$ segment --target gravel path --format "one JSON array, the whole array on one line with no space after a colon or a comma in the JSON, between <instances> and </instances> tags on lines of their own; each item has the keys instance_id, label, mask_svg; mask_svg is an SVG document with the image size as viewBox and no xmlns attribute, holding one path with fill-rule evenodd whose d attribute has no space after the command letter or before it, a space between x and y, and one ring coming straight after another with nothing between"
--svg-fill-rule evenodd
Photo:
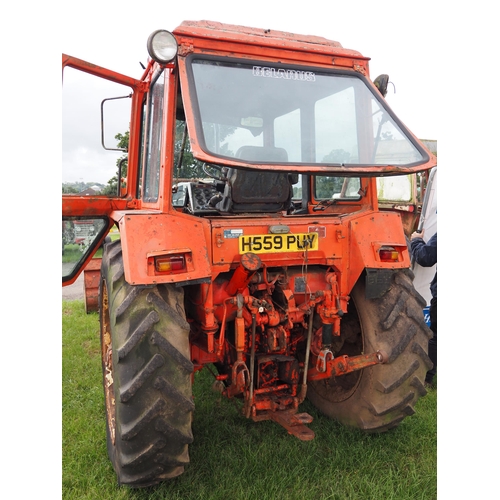
<instances>
[{"instance_id":1,"label":"gravel path","mask_svg":"<svg viewBox=\"0 0 500 500\"><path fill-rule=\"evenodd\" d=\"M82 272L75 282L71 285L62 287L62 299L67 301L72 300L84 300L84 273Z\"/></svg>"}]
</instances>

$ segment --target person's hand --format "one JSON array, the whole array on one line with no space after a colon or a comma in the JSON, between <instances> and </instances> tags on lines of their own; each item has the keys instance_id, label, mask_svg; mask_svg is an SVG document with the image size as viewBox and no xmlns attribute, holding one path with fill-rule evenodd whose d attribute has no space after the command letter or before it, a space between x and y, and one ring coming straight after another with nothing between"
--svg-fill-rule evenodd
<instances>
[{"instance_id":1,"label":"person's hand","mask_svg":"<svg viewBox=\"0 0 500 500\"><path fill-rule=\"evenodd\" d=\"M411 240L413 240L417 238L423 238L424 232L423 230L419 232L417 231L416 231L411 234Z\"/></svg>"}]
</instances>

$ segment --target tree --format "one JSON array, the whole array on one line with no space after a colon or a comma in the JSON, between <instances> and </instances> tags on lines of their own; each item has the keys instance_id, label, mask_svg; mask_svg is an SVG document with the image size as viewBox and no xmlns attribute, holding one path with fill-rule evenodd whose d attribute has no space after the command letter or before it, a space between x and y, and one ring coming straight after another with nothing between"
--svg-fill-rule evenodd
<instances>
[{"instance_id":1,"label":"tree","mask_svg":"<svg viewBox=\"0 0 500 500\"><path fill-rule=\"evenodd\" d=\"M182 178L183 179L199 178L204 176L202 167L202 163L195 159L191 151L190 145L185 122L177 119L176 124L176 133L174 147L174 159L175 165L174 170L176 179ZM179 167L179 160L182 154L181 164Z\"/></svg>"},{"instance_id":2,"label":"tree","mask_svg":"<svg viewBox=\"0 0 500 500\"><path fill-rule=\"evenodd\" d=\"M108 182L106 187L103 190L101 194L111 196L116 196L117 192L118 180L118 172L121 163L121 177L126 178L128 162L127 152L116 161L117 171L116 175L111 178ZM115 139L117 139L117 147L128 151L129 143L129 136L130 132L127 131L123 134L119 133L115 135Z\"/></svg>"},{"instance_id":3,"label":"tree","mask_svg":"<svg viewBox=\"0 0 500 500\"><path fill-rule=\"evenodd\" d=\"M69 185L64 185L63 183L62 188L62 194L75 194L79 193L79 190L73 186Z\"/></svg>"},{"instance_id":4,"label":"tree","mask_svg":"<svg viewBox=\"0 0 500 500\"><path fill-rule=\"evenodd\" d=\"M203 167L203 163L195 158L192 154L188 135L185 122L177 119L176 126L175 150L174 163L175 161L174 173L175 179L197 179L206 177ZM215 140L215 134L213 127L217 126L219 139L221 142L235 131L236 127L213 125L212 127L208 126L204 128L205 141L212 144ZM226 156L235 156L232 152L227 149L227 144L224 144L219 153ZM179 168L179 159L182 154L182 161Z\"/></svg>"},{"instance_id":5,"label":"tree","mask_svg":"<svg viewBox=\"0 0 500 500\"><path fill-rule=\"evenodd\" d=\"M176 120L176 131L174 147L174 173L175 179L197 179L207 177L203 170L203 163L195 158L192 153L186 127L185 121ZM116 161L117 169L117 174L108 181L107 186L103 189L102 194L110 196L116 196L117 192L118 174L119 165L122 161L121 174L121 178L126 178L127 170L127 154L125 154ZM114 137L118 140L117 147L128 150L129 142L129 130L123 134L119 133ZM219 134L223 138L232 134L237 128L226 126L219 130ZM228 152L227 147L221 151L223 155L234 156L229 150ZM180 166L178 160L182 158Z\"/></svg>"}]
</instances>

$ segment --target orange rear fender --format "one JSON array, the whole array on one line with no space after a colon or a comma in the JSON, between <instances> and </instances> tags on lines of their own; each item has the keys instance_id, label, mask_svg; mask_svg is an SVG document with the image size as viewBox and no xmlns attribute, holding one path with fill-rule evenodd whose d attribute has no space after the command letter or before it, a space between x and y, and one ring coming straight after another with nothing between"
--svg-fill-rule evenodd
<instances>
[{"instance_id":1,"label":"orange rear fender","mask_svg":"<svg viewBox=\"0 0 500 500\"><path fill-rule=\"evenodd\" d=\"M410 267L410 259L400 214L393 212L377 212L352 220L349 225L351 243L350 248L350 266L347 285L350 292L364 269L398 269ZM394 249L393 261L384 260L381 256L381 250Z\"/></svg>"}]
</instances>

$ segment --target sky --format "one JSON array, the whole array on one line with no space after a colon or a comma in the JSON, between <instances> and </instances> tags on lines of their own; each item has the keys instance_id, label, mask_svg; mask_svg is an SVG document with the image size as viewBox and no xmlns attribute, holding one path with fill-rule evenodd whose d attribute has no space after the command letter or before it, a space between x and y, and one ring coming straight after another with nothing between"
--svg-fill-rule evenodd
<instances>
[{"instance_id":1,"label":"sky","mask_svg":"<svg viewBox=\"0 0 500 500\"><path fill-rule=\"evenodd\" d=\"M395 113L416 136L422 139L438 140L438 121L431 118L438 105L438 97L434 85L424 85L422 75L433 74L438 60L433 40L422 35L431 21L427 9L409 9L400 2L391 4L390 14L376 2L331 2L311 0L300 11L289 2L253 0L247 8L237 8L235 2L221 1L212 2L195 0L187 3L159 2L154 0L141 7L140 13L135 15L121 2L88 2L78 13L78 22L63 23L61 40L62 52L138 79L142 74L140 63L145 65L148 57L146 43L149 34L160 28L172 31L184 20L206 20L322 37L340 42L344 48L353 49L370 58L370 75L372 80L382 73L389 74L391 84L386 99ZM63 122L63 132L82 139L93 133L95 148L65 139L63 143L63 181L72 182L80 180L105 183L116 173L115 163L120 154L104 151L100 145L100 120L96 104L90 105L80 102L88 116L83 120L78 112L72 112ZM81 82L90 98L93 84ZM69 92L69 79L65 72L63 92ZM92 125L88 125L91 108L96 110ZM106 123L112 140L112 124Z\"/></svg>"},{"instance_id":2,"label":"sky","mask_svg":"<svg viewBox=\"0 0 500 500\"><path fill-rule=\"evenodd\" d=\"M425 8L425 1L419 9L404 7L405 2L392 2L390 14L376 2L331 2L310 0L300 11L289 2L253 0L247 8L237 8L234 1L159 2L154 0L144 4L139 15L132 15L123 2L85 2L86 7L78 15L78 24L68 23L62 26L61 51L133 77L140 77L142 71L139 62L145 63L147 58L146 42L150 33L160 28L172 31L184 20L209 20L260 28L266 28L302 34L320 36L340 42L345 48L354 49L371 58L370 69L372 79L382 73L388 73L395 87L389 86L387 101L404 123L419 137L425 139L437 139L437 121L428 118L437 107L438 98L435 88L423 85L425 78L436 71L438 60L433 37L423 36L432 22L432 13ZM92 9L91 5L99 5L99 9ZM148 17L148 11L155 14Z\"/></svg>"}]
</instances>

